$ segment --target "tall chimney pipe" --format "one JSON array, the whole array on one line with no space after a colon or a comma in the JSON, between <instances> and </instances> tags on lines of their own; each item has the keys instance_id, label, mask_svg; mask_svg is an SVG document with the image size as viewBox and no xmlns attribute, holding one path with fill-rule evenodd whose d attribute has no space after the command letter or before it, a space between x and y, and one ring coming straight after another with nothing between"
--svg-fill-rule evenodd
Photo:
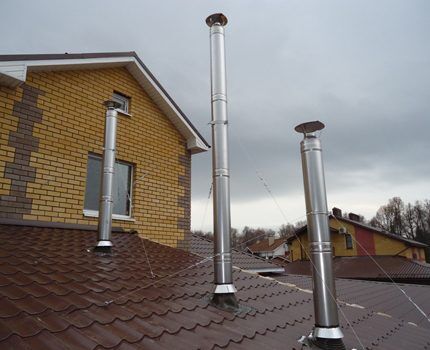
<instances>
[{"instance_id":1,"label":"tall chimney pipe","mask_svg":"<svg viewBox=\"0 0 430 350\"><path fill-rule=\"evenodd\" d=\"M100 194L99 208L98 229L98 242L94 250L97 252L101 252L110 253L113 245L111 240L113 201L113 187L115 160L116 131L117 125L117 113L116 108L120 108L120 104L114 101L108 100L103 103L107 109L106 112L104 136L104 142Z\"/></svg>"},{"instance_id":2,"label":"tall chimney pipe","mask_svg":"<svg viewBox=\"0 0 430 350\"><path fill-rule=\"evenodd\" d=\"M318 121L301 124L295 127L296 131L304 134L304 138L301 142L301 155L307 216L310 259L312 260L313 292L315 320L315 326L311 335L308 339L312 344L322 349L345 349L342 338L343 334L339 326L338 311L337 307L335 286L332 263L332 245L330 238L327 203L321 143L315 132L324 128L324 124Z\"/></svg>"},{"instance_id":3,"label":"tall chimney pipe","mask_svg":"<svg viewBox=\"0 0 430 350\"><path fill-rule=\"evenodd\" d=\"M210 29L211 67L211 75L212 151L213 200L214 220L214 279L215 287L212 304L225 308L237 308L238 304L235 295L236 289L233 284L232 270L231 239L230 196L229 162L228 147L228 127L226 81L224 27L229 20L220 12L207 17L206 22Z\"/></svg>"}]
</instances>

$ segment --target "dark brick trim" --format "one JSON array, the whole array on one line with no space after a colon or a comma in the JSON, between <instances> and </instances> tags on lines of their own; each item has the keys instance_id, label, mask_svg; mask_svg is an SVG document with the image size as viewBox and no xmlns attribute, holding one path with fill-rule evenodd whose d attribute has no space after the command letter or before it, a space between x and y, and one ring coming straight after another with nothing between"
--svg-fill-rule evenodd
<instances>
[{"instance_id":1,"label":"dark brick trim","mask_svg":"<svg viewBox=\"0 0 430 350\"><path fill-rule=\"evenodd\" d=\"M191 174L191 152L185 149L185 155L180 155L178 160L180 165L184 166L184 174L178 176L178 183L184 190L184 195L178 197L178 207L184 208L184 216L179 218L178 217L177 226L179 230L184 230L184 240L178 240L178 248L189 250L190 243L191 237Z\"/></svg>"},{"instance_id":2,"label":"dark brick trim","mask_svg":"<svg viewBox=\"0 0 430 350\"><path fill-rule=\"evenodd\" d=\"M0 218L5 218L22 219L24 214L30 214L32 205L32 199L27 197L27 186L29 182L34 182L36 175L36 169L30 166L31 153L39 150L39 139L33 136L34 123L39 123L42 121L43 111L37 107L37 103L39 95L44 95L43 91L25 84L22 86L23 94L21 101L15 101L13 109L12 115L18 118L18 123L16 131L10 131L9 136L8 145L16 149L13 162L6 162L4 173L4 177L11 180L11 187L8 195L0 196Z\"/></svg>"},{"instance_id":3,"label":"dark brick trim","mask_svg":"<svg viewBox=\"0 0 430 350\"><path fill-rule=\"evenodd\" d=\"M97 225L72 224L68 223L52 222L47 222L32 220L24 220L5 218L0 218L0 225L18 226L37 227L50 228L67 229L76 230L93 231L97 231ZM127 232L121 227L113 227L111 232Z\"/></svg>"}]
</instances>

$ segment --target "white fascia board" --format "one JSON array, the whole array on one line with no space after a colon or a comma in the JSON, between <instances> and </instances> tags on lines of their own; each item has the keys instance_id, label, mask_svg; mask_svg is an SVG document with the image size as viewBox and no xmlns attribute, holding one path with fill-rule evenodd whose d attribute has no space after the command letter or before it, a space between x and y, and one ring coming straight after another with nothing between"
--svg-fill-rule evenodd
<instances>
[{"instance_id":1,"label":"white fascia board","mask_svg":"<svg viewBox=\"0 0 430 350\"><path fill-rule=\"evenodd\" d=\"M187 140L187 148L193 153L206 152L209 148L191 127L181 114L155 81L151 77L135 58L133 58L134 62L133 68L137 68L142 75L145 79L156 92L158 96L162 98L162 102L160 108L166 113L168 117L172 119L172 113L176 120L171 120L181 131L185 131L186 135L184 135ZM186 130L181 130L180 126L184 126ZM133 69L129 69L132 74L133 74ZM158 103L157 99L155 102Z\"/></svg>"},{"instance_id":2,"label":"white fascia board","mask_svg":"<svg viewBox=\"0 0 430 350\"><path fill-rule=\"evenodd\" d=\"M57 59L39 60L23 61L27 66L29 71L36 71L40 70L44 71L65 70L80 69L84 69L86 68L91 69L104 67L123 66L129 63L134 61L134 57L104 57L102 58L90 58L68 59Z\"/></svg>"},{"instance_id":3,"label":"white fascia board","mask_svg":"<svg viewBox=\"0 0 430 350\"><path fill-rule=\"evenodd\" d=\"M27 70L27 66L25 64L18 62L0 62L0 86L5 86L10 88L14 88L24 83L26 79Z\"/></svg>"}]
</instances>

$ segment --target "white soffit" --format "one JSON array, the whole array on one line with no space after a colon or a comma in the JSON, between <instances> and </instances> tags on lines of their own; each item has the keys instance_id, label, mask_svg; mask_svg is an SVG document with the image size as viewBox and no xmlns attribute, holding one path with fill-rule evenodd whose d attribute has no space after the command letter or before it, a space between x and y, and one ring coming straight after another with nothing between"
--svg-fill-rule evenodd
<instances>
[{"instance_id":1,"label":"white soffit","mask_svg":"<svg viewBox=\"0 0 430 350\"><path fill-rule=\"evenodd\" d=\"M0 61L0 85L13 88L25 82L27 71L49 71L72 70L93 69L117 67L125 66L151 98L175 126L187 141L187 148L193 153L198 153L206 151L210 148L198 133L169 96L155 79L139 61L133 56L122 56L120 57L71 58L52 59L4 61Z\"/></svg>"}]
</instances>

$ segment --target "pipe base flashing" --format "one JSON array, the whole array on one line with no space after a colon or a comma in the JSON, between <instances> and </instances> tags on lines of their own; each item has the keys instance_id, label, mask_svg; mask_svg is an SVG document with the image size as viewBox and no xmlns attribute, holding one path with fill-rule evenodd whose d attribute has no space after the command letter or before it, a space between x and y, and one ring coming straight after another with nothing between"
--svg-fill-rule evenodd
<instances>
[{"instance_id":1,"label":"pipe base flashing","mask_svg":"<svg viewBox=\"0 0 430 350\"><path fill-rule=\"evenodd\" d=\"M314 338L310 339L310 341L313 346L319 349L326 350L346 350L346 348L342 339L340 338L336 339L320 338Z\"/></svg>"},{"instance_id":2,"label":"pipe base flashing","mask_svg":"<svg viewBox=\"0 0 430 350\"><path fill-rule=\"evenodd\" d=\"M223 310L235 312L239 310L239 304L234 293L216 294L214 293L209 304L215 307Z\"/></svg>"},{"instance_id":3,"label":"pipe base flashing","mask_svg":"<svg viewBox=\"0 0 430 350\"><path fill-rule=\"evenodd\" d=\"M320 327L316 326L313 330L309 336L304 336L299 339L299 343L303 344L311 349L334 350L346 350L343 340L343 334L340 327Z\"/></svg>"}]
</instances>

